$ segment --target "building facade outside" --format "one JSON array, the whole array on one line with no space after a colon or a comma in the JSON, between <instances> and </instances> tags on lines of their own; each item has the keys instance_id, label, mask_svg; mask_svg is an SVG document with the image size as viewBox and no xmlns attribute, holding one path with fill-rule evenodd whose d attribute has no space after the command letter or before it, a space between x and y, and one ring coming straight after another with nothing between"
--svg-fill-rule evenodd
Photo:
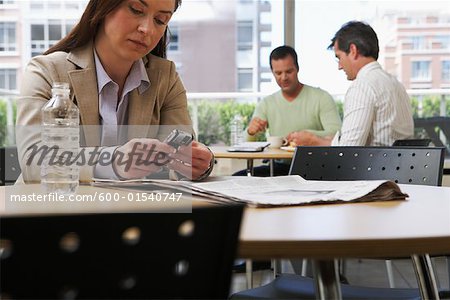
<instances>
[{"instance_id":1,"label":"building facade outside","mask_svg":"<svg viewBox=\"0 0 450 300\"><path fill-rule=\"evenodd\" d=\"M16 1L12 0L7 1L3 0L0 5L0 90L11 91L17 91L22 67L22 55L23 43L21 36L23 26L21 21L22 17L20 6Z\"/></svg>"},{"instance_id":2,"label":"building facade outside","mask_svg":"<svg viewBox=\"0 0 450 300\"><path fill-rule=\"evenodd\" d=\"M406 15L402 14L396 14L386 15L386 20L390 26L387 25L389 37L388 41L384 48L384 63L388 72L395 75L404 84L407 89L445 89L450 88L450 13L443 14L436 12L424 12Z\"/></svg>"},{"instance_id":3,"label":"building facade outside","mask_svg":"<svg viewBox=\"0 0 450 300\"><path fill-rule=\"evenodd\" d=\"M269 67L269 55L272 49L283 44L284 34L284 6L282 0L183 0L182 5L174 15L169 25L171 40L168 50L168 58L174 61L188 93L210 93L247 92L254 93L241 100L254 104L262 95L272 93L278 89ZM331 37L339 26L349 20L356 19L365 20L374 26L380 38L380 62L391 73L397 76L407 89L450 89L450 12L441 10L412 12L401 9L388 11L371 5L379 5L374 1L335 2L311 1L296 1L296 32L301 33L296 38L296 49L299 54L300 78L304 83L325 88L338 100L342 98L349 83L342 72L338 72L332 51L318 52L316 47L325 50ZM14 95L18 94L23 70L31 58L42 53L66 35L78 21L89 0L0 0L0 110L6 101L6 125L14 125ZM213 99L202 94L196 99L190 99L194 127L199 133L200 121L204 123L197 107L200 99ZM448 115L446 106L448 96L441 93L440 115ZM302 76L313 74L315 78L303 80ZM222 103L231 100L229 96L221 98ZM330 66L335 71L329 72Z\"/></svg>"},{"instance_id":4,"label":"building facade outside","mask_svg":"<svg viewBox=\"0 0 450 300\"><path fill-rule=\"evenodd\" d=\"M268 57L272 49L282 44L282 9L281 1L253 0L217 1L203 1L185 0L175 15L170 25L172 36L168 53L169 59L174 60L188 92L271 92L276 89L270 69ZM409 13L398 11L386 12L374 22L384 23L383 34L385 43L381 48L382 63L389 72L397 76L407 89L433 89L450 88L450 14L437 11ZM0 0L0 90L17 92L21 81L21 74L30 58L43 52L67 34L79 19L88 0Z\"/></svg>"},{"instance_id":5,"label":"building facade outside","mask_svg":"<svg viewBox=\"0 0 450 300\"><path fill-rule=\"evenodd\" d=\"M175 15L169 26L172 35L167 58L175 61L179 72L188 92L258 92L273 81L268 64L268 56L273 45L272 37L279 41L282 34L272 35L272 23L275 18L272 14L272 2L277 2L280 7L280 1L254 0L214 1L201 1L185 0ZM1 0L0 5L0 90L17 93L23 70L31 57L42 53L66 35L78 21L86 5L89 0Z\"/></svg>"},{"instance_id":6,"label":"building facade outside","mask_svg":"<svg viewBox=\"0 0 450 300\"><path fill-rule=\"evenodd\" d=\"M17 0L9 0L0 2L0 90L10 91L15 94L18 91L21 80L22 71L26 66L31 57L35 56L42 53L57 42L69 32L80 17L86 5L87 0L73 0L57 1L51 0L43 1L27 0L23 1Z\"/></svg>"}]
</instances>

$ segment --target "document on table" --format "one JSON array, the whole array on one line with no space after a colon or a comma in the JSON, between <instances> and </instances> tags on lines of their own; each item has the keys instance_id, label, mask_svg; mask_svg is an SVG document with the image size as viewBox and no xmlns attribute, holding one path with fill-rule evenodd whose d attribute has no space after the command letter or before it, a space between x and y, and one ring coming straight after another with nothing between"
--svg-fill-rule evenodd
<instances>
[{"instance_id":1,"label":"document on table","mask_svg":"<svg viewBox=\"0 0 450 300\"><path fill-rule=\"evenodd\" d=\"M234 145L226 150L229 152L261 152L267 147L271 144L267 142L244 142Z\"/></svg>"},{"instance_id":2,"label":"document on table","mask_svg":"<svg viewBox=\"0 0 450 300\"><path fill-rule=\"evenodd\" d=\"M149 179L125 181L97 180L95 184L115 184L119 186L134 185L146 183L162 187L184 191L194 195L206 197L211 201L225 203L245 203L250 206L264 207L296 205L303 205L319 203L354 202L394 200L404 200L409 196L402 193L398 185L391 181L376 180L362 181L318 181L306 180L296 174L287 176L267 177L230 177L212 178L204 182L160 180L153 180Z\"/></svg>"}]
</instances>

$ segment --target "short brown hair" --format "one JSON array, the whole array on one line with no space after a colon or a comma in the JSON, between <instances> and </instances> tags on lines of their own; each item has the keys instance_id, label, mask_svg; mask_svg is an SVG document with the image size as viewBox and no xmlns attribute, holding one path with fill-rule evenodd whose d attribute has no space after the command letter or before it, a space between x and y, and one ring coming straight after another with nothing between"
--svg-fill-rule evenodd
<instances>
[{"instance_id":1,"label":"short brown hair","mask_svg":"<svg viewBox=\"0 0 450 300\"><path fill-rule=\"evenodd\" d=\"M272 51L270 55L269 62L271 70L272 70L272 60L277 60L282 59L288 56L292 56L297 71L299 70L298 57L296 52L295 49L289 46L285 45L276 48Z\"/></svg>"}]
</instances>

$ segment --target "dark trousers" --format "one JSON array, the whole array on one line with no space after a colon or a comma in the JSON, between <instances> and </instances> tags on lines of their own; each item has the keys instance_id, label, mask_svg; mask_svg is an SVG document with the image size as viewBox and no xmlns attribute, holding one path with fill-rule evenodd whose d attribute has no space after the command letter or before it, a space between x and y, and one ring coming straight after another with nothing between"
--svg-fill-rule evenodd
<instances>
[{"instance_id":1,"label":"dark trousers","mask_svg":"<svg viewBox=\"0 0 450 300\"><path fill-rule=\"evenodd\" d=\"M274 162L274 176L281 176L288 175L289 173L290 165L288 164ZM260 177L269 177L270 175L270 166L268 165L264 165L262 166L254 167L253 170L253 176ZM247 174L247 170L242 170L233 174L233 176L246 176Z\"/></svg>"}]
</instances>

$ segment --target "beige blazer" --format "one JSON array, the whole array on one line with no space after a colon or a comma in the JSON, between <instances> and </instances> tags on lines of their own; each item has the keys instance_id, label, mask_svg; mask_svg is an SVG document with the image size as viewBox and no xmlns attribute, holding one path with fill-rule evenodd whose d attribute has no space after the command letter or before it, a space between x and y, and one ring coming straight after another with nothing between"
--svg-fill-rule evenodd
<instances>
[{"instance_id":1,"label":"beige blazer","mask_svg":"<svg viewBox=\"0 0 450 300\"><path fill-rule=\"evenodd\" d=\"M100 125L98 89L92 43L69 52L59 52L35 57L31 60L24 73L22 80L20 95L17 102L17 120L16 133L19 156L24 181L40 181L40 168L36 164L26 165L30 152L26 150L32 145L40 142L41 109L51 97L51 87L54 82L69 82L73 99L80 110L80 125ZM152 137L161 133L154 129L162 125L179 125L192 131L192 123L189 116L185 89L177 73L173 62L149 54L143 60L150 82L150 87L142 94L136 89L131 92L128 101L128 124L123 125L152 125L152 130L145 136ZM80 138L86 146L99 146L100 136L100 129L94 126L90 126ZM81 168L80 181L90 181L92 177L93 166L86 166ZM128 137L132 138L134 134L130 133ZM135 135L142 136L142 132Z\"/></svg>"}]
</instances>

